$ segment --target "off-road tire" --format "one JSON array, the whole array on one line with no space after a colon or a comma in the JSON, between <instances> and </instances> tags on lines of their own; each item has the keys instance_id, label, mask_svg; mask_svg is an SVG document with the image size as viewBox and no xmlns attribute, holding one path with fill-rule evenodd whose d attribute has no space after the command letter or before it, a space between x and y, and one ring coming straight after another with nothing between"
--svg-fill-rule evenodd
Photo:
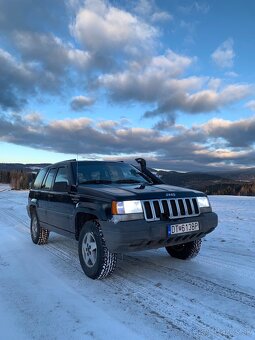
<instances>
[{"instance_id":1,"label":"off-road tire","mask_svg":"<svg viewBox=\"0 0 255 340\"><path fill-rule=\"evenodd\" d=\"M169 246L165 247L167 251L172 257L184 260L193 258L197 256L199 252L201 247L202 241L201 239L179 245L173 246Z\"/></svg>"},{"instance_id":2,"label":"off-road tire","mask_svg":"<svg viewBox=\"0 0 255 340\"><path fill-rule=\"evenodd\" d=\"M46 229L40 226L40 223L37 215L35 211L34 210L31 214L31 218L30 229L31 238L34 244L41 245L47 244L49 236L49 231ZM32 224L35 223L35 225ZM33 230L34 227L34 232Z\"/></svg>"},{"instance_id":3,"label":"off-road tire","mask_svg":"<svg viewBox=\"0 0 255 340\"><path fill-rule=\"evenodd\" d=\"M79 236L78 249L80 263L83 270L86 275L92 279L101 279L105 278L113 273L114 269L116 268L117 260L117 253L111 253L108 249L105 242L100 224L96 221L87 221L83 226ZM96 250L96 260L93 265L92 261L89 267L86 263L86 255L84 255L84 248L87 235L90 235L95 241L97 249Z\"/></svg>"}]
</instances>

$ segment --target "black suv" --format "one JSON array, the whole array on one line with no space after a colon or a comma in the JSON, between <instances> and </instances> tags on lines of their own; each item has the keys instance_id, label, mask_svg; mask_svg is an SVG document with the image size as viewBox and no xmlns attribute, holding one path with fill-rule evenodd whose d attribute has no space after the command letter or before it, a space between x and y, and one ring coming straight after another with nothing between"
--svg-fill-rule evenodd
<instances>
[{"instance_id":1,"label":"black suv","mask_svg":"<svg viewBox=\"0 0 255 340\"><path fill-rule=\"evenodd\" d=\"M55 232L78 240L79 260L86 275L93 279L101 279L112 273L116 266L117 258L117 253L164 247L171 256L181 259L186 259L196 256L200 249L202 237L214 230L218 223L217 215L213 213L208 198L204 193L174 186L166 185L146 167L145 159L138 158L139 167L122 162L84 161L69 160L52 165L42 169L38 174L29 193L27 210L31 220L31 237L33 242L37 244L47 244L50 230Z\"/></svg>"}]
</instances>

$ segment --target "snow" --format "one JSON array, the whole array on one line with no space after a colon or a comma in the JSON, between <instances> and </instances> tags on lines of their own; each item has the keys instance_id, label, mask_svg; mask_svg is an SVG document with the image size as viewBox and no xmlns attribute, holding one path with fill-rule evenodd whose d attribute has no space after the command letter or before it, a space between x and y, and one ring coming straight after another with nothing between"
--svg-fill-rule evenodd
<instances>
[{"instance_id":1,"label":"snow","mask_svg":"<svg viewBox=\"0 0 255 340\"><path fill-rule=\"evenodd\" d=\"M29 219L26 213L27 191L12 191L5 185L0 185L0 339L167 339L171 338L182 339L255 339L255 324L254 320L255 304L255 233L254 229L255 215L255 197L210 196L214 210L219 214L219 227L205 238L199 255L190 261L184 261L171 258L164 249L154 250L127 254L118 259L118 266L113 276L102 281L93 281L84 275L79 265L76 242L52 233L47 246L37 246L32 243L29 234Z\"/></svg>"}]
</instances>

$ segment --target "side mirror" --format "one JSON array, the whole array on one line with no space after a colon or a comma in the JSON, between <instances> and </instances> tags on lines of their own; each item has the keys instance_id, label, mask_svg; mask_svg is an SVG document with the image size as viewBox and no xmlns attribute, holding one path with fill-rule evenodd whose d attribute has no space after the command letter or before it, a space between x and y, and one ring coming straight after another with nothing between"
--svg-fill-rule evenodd
<instances>
[{"instance_id":1,"label":"side mirror","mask_svg":"<svg viewBox=\"0 0 255 340\"><path fill-rule=\"evenodd\" d=\"M76 193L77 192L77 188L76 185L69 185L68 188L68 192L70 193L74 193L75 192Z\"/></svg>"}]
</instances>

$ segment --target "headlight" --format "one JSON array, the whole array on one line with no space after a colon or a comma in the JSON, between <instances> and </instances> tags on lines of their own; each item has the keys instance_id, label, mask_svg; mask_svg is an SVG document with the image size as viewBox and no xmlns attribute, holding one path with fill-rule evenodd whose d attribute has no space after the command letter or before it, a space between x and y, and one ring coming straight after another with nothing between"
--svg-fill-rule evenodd
<instances>
[{"instance_id":1,"label":"headlight","mask_svg":"<svg viewBox=\"0 0 255 340\"><path fill-rule=\"evenodd\" d=\"M201 208L210 207L210 205L209 201L207 197L197 197L197 202L199 207Z\"/></svg>"},{"instance_id":2,"label":"headlight","mask_svg":"<svg viewBox=\"0 0 255 340\"><path fill-rule=\"evenodd\" d=\"M143 211L141 203L142 202L138 200L135 200L131 201L125 201L119 202L113 201L112 204L112 214L114 215L125 214L129 214L142 213Z\"/></svg>"}]
</instances>

